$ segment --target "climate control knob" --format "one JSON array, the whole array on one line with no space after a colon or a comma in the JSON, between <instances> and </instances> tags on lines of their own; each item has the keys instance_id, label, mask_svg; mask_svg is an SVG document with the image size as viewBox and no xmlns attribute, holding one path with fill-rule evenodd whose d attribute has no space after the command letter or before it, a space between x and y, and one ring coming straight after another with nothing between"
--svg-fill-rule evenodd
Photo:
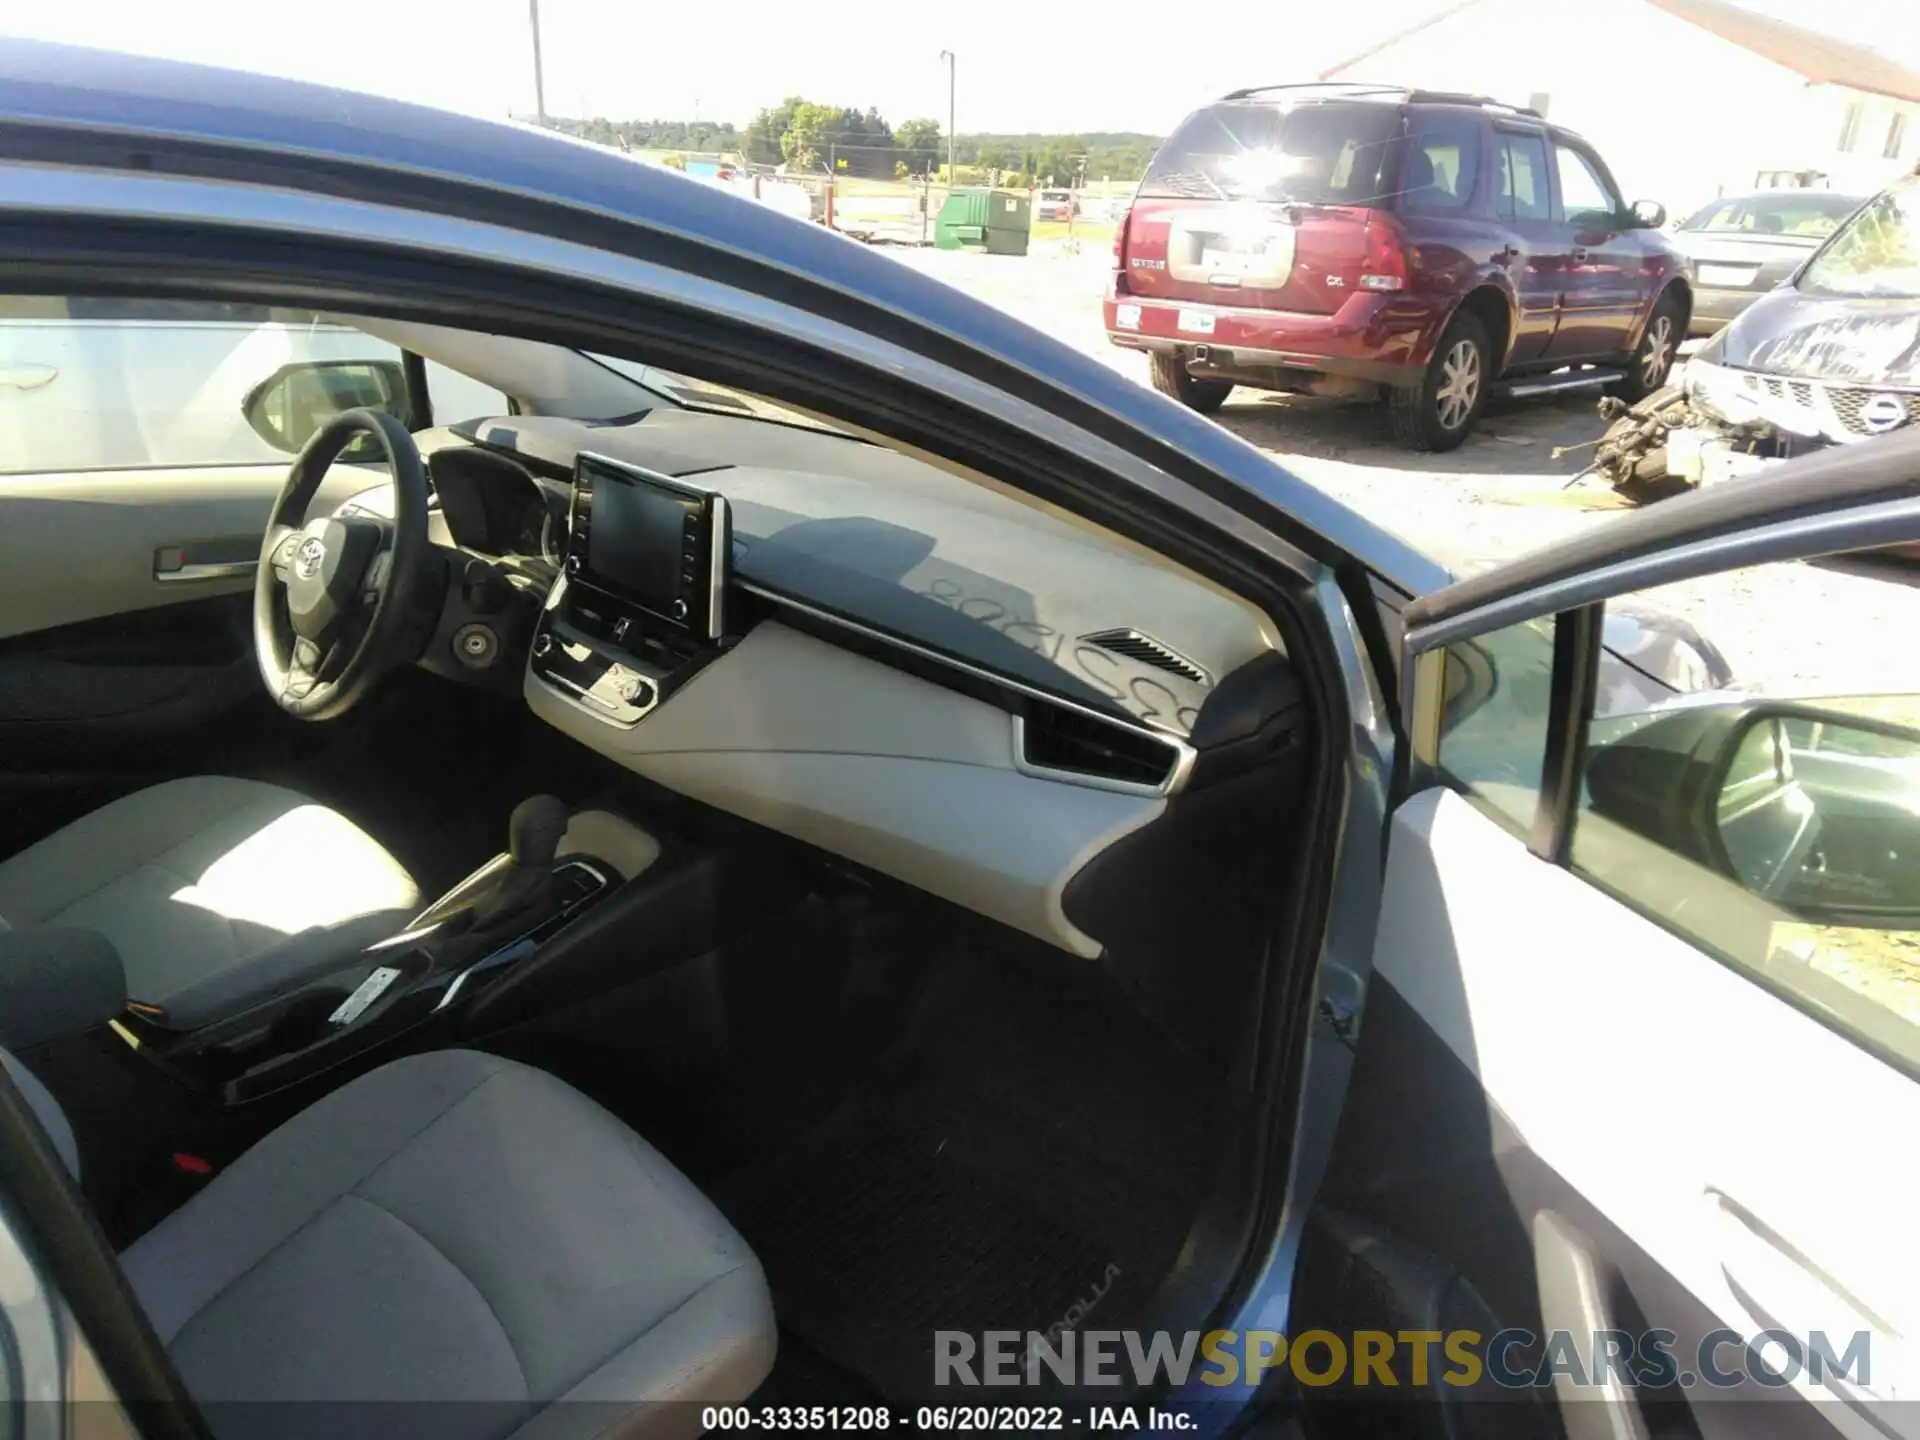
<instances>
[{"instance_id":1,"label":"climate control knob","mask_svg":"<svg viewBox=\"0 0 1920 1440\"><path fill-rule=\"evenodd\" d=\"M677 598L671 602L670 611L675 620L684 620L690 611L685 599Z\"/></svg>"},{"instance_id":2,"label":"climate control knob","mask_svg":"<svg viewBox=\"0 0 1920 1440\"><path fill-rule=\"evenodd\" d=\"M552 637L546 632L541 630L535 637L532 643L532 653L536 656L544 656L549 653L552 648Z\"/></svg>"}]
</instances>

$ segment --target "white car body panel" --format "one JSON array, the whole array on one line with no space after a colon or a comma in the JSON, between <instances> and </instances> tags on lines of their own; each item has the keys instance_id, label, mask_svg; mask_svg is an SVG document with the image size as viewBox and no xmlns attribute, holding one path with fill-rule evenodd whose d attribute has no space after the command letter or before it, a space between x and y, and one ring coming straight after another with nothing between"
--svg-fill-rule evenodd
<instances>
[{"instance_id":1,"label":"white car body panel","mask_svg":"<svg viewBox=\"0 0 1920 1440\"><path fill-rule=\"evenodd\" d=\"M1750 1336L1777 1322L1802 1337L1822 1329L1842 1348L1861 1329L1872 1335L1870 1393L1797 1384L1843 1435L1885 1435L1841 1402L1846 1398L1910 1399L1920 1396L1920 1357L1912 1341L1920 1268L1909 1212L1917 1166L1906 1138L1920 1131L1920 1085L1845 1037L1573 873L1535 858L1521 841L1453 790L1436 786L1413 797L1394 815L1373 972L1394 986L1474 1076L1531 1149L1733 1330ZM1736 1216L1742 1208L1811 1263L1805 1266ZM1769 1313L1748 1309L1736 1286Z\"/></svg>"}]
</instances>

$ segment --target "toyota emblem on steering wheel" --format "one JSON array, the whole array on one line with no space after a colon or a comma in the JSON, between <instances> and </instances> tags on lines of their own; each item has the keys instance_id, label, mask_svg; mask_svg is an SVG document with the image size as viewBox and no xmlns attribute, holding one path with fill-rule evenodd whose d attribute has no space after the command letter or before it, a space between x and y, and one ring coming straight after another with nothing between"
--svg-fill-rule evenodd
<instances>
[{"instance_id":1,"label":"toyota emblem on steering wheel","mask_svg":"<svg viewBox=\"0 0 1920 1440\"><path fill-rule=\"evenodd\" d=\"M318 537L309 537L301 543L296 552L294 562L295 573L301 580L310 580L318 574L325 558L325 546Z\"/></svg>"}]
</instances>

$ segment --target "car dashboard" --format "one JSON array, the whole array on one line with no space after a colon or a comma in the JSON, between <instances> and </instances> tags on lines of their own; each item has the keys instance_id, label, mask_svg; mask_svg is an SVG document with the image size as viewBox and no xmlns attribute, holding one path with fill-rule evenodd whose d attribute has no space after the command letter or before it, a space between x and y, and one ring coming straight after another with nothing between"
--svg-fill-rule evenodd
<instances>
[{"instance_id":1,"label":"car dashboard","mask_svg":"<svg viewBox=\"0 0 1920 1440\"><path fill-rule=\"evenodd\" d=\"M1302 723L1299 690L1270 621L1250 606L1145 552L924 461L860 441L756 420L665 409L621 425L516 415L421 435L435 495L435 537L502 574L534 616L495 642L499 658L477 668L460 659L461 627L435 637L455 653L447 674L486 669L517 685L533 712L574 739L651 781L952 901L1082 957L1102 954L1098 918L1072 912L1070 885L1099 855L1154 824L1184 794L1228 778ZM656 567L686 565L685 585L653 591L645 563L612 582L599 537L636 487L670 509L660 536L685 539L685 550L655 550ZM697 590L713 584L711 624Z\"/></svg>"}]
</instances>

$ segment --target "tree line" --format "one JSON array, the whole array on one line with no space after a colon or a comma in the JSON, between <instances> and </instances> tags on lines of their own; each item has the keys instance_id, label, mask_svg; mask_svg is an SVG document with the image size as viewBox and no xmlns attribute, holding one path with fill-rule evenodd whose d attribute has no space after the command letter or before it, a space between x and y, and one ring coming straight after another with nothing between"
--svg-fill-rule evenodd
<instances>
[{"instance_id":1,"label":"tree line","mask_svg":"<svg viewBox=\"0 0 1920 1440\"><path fill-rule=\"evenodd\" d=\"M948 150L943 126L936 118L912 118L893 126L875 109L823 104L795 95L760 110L743 129L729 122L666 120L549 119L552 127L616 149L740 154L751 163L784 167L793 172L887 179L944 175ZM963 183L983 179L994 172L1004 184L1070 185L1080 179L1138 180L1161 141L1158 136L1129 132L1092 132L1072 135L1042 134L961 133L954 138L954 159Z\"/></svg>"}]
</instances>

